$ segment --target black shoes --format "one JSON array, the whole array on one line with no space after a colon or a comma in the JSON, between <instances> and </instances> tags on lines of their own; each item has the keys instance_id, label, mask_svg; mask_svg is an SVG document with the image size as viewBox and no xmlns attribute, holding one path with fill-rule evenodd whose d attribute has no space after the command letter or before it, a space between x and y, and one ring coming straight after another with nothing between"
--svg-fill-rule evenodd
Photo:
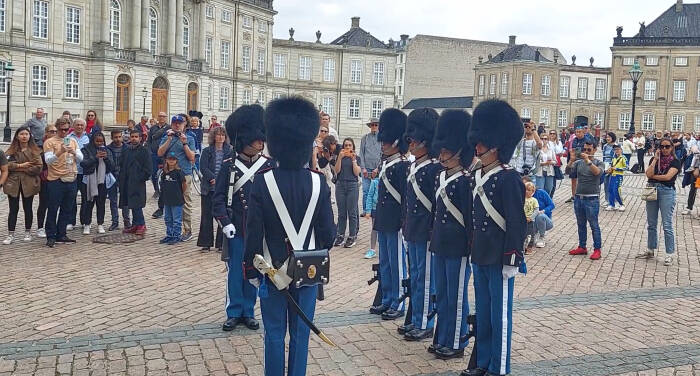
<instances>
[{"instance_id":1,"label":"black shoes","mask_svg":"<svg viewBox=\"0 0 700 376\"><path fill-rule=\"evenodd\" d=\"M345 240L344 248L349 248L353 247L356 243L356 238L354 237L348 237L346 241Z\"/></svg>"},{"instance_id":2,"label":"black shoes","mask_svg":"<svg viewBox=\"0 0 700 376\"><path fill-rule=\"evenodd\" d=\"M337 247L343 244L344 238L343 236L339 235L338 235L335 240L333 244L334 247Z\"/></svg>"},{"instance_id":3,"label":"black shoes","mask_svg":"<svg viewBox=\"0 0 700 376\"><path fill-rule=\"evenodd\" d=\"M438 349L437 348L434 354L437 358L445 360L449 359L458 358L462 358L464 354L464 349L462 349L456 350L444 347L442 347Z\"/></svg>"},{"instance_id":4,"label":"black shoes","mask_svg":"<svg viewBox=\"0 0 700 376\"><path fill-rule=\"evenodd\" d=\"M234 330L239 323L245 325L248 329L253 330L258 330L260 326L257 320L251 317L241 317L239 318L230 318L224 323L222 327L223 331L230 331Z\"/></svg>"},{"instance_id":5,"label":"black shoes","mask_svg":"<svg viewBox=\"0 0 700 376\"><path fill-rule=\"evenodd\" d=\"M119 227L118 223L112 223L108 229L108 231L113 231L118 229Z\"/></svg>"},{"instance_id":6,"label":"black shoes","mask_svg":"<svg viewBox=\"0 0 700 376\"><path fill-rule=\"evenodd\" d=\"M76 241L67 237L68 236L64 236L60 238L58 238L54 241L57 243L75 243Z\"/></svg>"},{"instance_id":7,"label":"black shoes","mask_svg":"<svg viewBox=\"0 0 700 376\"><path fill-rule=\"evenodd\" d=\"M395 310L393 309L388 309L388 310L384 312L381 316L383 320L393 320L401 317L404 316L404 312Z\"/></svg>"},{"instance_id":8,"label":"black shoes","mask_svg":"<svg viewBox=\"0 0 700 376\"><path fill-rule=\"evenodd\" d=\"M391 307L381 304L379 305L370 307L369 312L372 314L380 315L387 311Z\"/></svg>"},{"instance_id":9,"label":"black shoes","mask_svg":"<svg viewBox=\"0 0 700 376\"><path fill-rule=\"evenodd\" d=\"M483 376L487 375L487 371L480 368L476 368L476 369L469 370L465 370L460 373L460 376Z\"/></svg>"},{"instance_id":10,"label":"black shoes","mask_svg":"<svg viewBox=\"0 0 700 376\"><path fill-rule=\"evenodd\" d=\"M50 238L48 240L47 238L46 244L48 247L53 248L55 244L55 240Z\"/></svg>"},{"instance_id":11,"label":"black shoes","mask_svg":"<svg viewBox=\"0 0 700 376\"><path fill-rule=\"evenodd\" d=\"M566 203L572 203L574 199L574 197L571 197L564 202Z\"/></svg>"},{"instance_id":12,"label":"black shoes","mask_svg":"<svg viewBox=\"0 0 700 376\"><path fill-rule=\"evenodd\" d=\"M401 325L397 327L397 331L400 335L404 335L409 332L415 329L415 326L412 324L410 323L406 325Z\"/></svg>"},{"instance_id":13,"label":"black shoes","mask_svg":"<svg viewBox=\"0 0 700 376\"><path fill-rule=\"evenodd\" d=\"M157 219L163 217L163 210L159 208L152 214L152 218Z\"/></svg>"},{"instance_id":14,"label":"black shoes","mask_svg":"<svg viewBox=\"0 0 700 376\"><path fill-rule=\"evenodd\" d=\"M404 339L408 341L419 341L425 339L434 337L433 336L433 330L432 328L423 330L416 328L404 334Z\"/></svg>"},{"instance_id":15,"label":"black shoes","mask_svg":"<svg viewBox=\"0 0 700 376\"><path fill-rule=\"evenodd\" d=\"M441 345L434 343L433 343L428 346L427 351L428 353L435 354L436 352L437 351L441 349L442 347Z\"/></svg>"},{"instance_id":16,"label":"black shoes","mask_svg":"<svg viewBox=\"0 0 700 376\"><path fill-rule=\"evenodd\" d=\"M223 331L230 331L234 330L238 323L239 318L230 318L226 320L222 327Z\"/></svg>"}]
</instances>

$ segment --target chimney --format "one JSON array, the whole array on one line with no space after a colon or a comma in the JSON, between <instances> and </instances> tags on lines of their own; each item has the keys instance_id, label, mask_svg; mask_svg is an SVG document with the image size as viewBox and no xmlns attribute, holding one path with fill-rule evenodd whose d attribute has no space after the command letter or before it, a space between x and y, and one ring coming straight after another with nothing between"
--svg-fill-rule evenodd
<instances>
[{"instance_id":1,"label":"chimney","mask_svg":"<svg viewBox=\"0 0 700 376\"><path fill-rule=\"evenodd\" d=\"M539 62L540 60L540 56L541 54L538 48L535 52L535 61Z\"/></svg>"},{"instance_id":2,"label":"chimney","mask_svg":"<svg viewBox=\"0 0 700 376\"><path fill-rule=\"evenodd\" d=\"M516 41L516 37L515 35L511 35L510 37L509 35L509 41L508 45L511 46L511 47L515 45Z\"/></svg>"},{"instance_id":3,"label":"chimney","mask_svg":"<svg viewBox=\"0 0 700 376\"><path fill-rule=\"evenodd\" d=\"M677 0L675 8L675 11L678 13L682 12L683 8L683 1L681 0Z\"/></svg>"},{"instance_id":4,"label":"chimney","mask_svg":"<svg viewBox=\"0 0 700 376\"><path fill-rule=\"evenodd\" d=\"M360 17L354 16L356 17L351 17L351 28L359 28L360 22Z\"/></svg>"}]
</instances>

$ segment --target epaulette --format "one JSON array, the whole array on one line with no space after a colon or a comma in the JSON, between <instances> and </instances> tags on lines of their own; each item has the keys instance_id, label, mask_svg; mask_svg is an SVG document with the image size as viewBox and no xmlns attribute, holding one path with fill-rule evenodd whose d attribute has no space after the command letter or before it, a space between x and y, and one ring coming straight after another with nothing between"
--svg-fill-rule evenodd
<instances>
[{"instance_id":1,"label":"epaulette","mask_svg":"<svg viewBox=\"0 0 700 376\"><path fill-rule=\"evenodd\" d=\"M313 172L323 176L325 176L325 175L322 171L316 170L310 168L306 168L311 172Z\"/></svg>"},{"instance_id":2,"label":"epaulette","mask_svg":"<svg viewBox=\"0 0 700 376\"><path fill-rule=\"evenodd\" d=\"M514 168L512 167L508 164L502 164L502 168L505 170L511 170Z\"/></svg>"},{"instance_id":3,"label":"epaulette","mask_svg":"<svg viewBox=\"0 0 700 376\"><path fill-rule=\"evenodd\" d=\"M229 158L222 160L222 163L232 162L233 160L232 156L231 158Z\"/></svg>"},{"instance_id":4,"label":"epaulette","mask_svg":"<svg viewBox=\"0 0 700 376\"><path fill-rule=\"evenodd\" d=\"M263 174L267 172L275 169L276 167L272 166L274 167L269 167L264 169L258 170L259 171L255 174L258 175Z\"/></svg>"}]
</instances>

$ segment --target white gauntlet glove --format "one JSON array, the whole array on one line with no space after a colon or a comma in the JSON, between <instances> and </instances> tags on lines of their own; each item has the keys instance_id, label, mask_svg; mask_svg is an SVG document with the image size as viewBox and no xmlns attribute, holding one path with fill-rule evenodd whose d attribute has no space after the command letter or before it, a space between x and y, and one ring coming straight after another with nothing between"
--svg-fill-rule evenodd
<instances>
[{"instance_id":1,"label":"white gauntlet glove","mask_svg":"<svg viewBox=\"0 0 700 376\"><path fill-rule=\"evenodd\" d=\"M224 227L223 228L223 232L225 236L229 239L235 238L234 237L236 233L236 229L234 225L233 224L229 224Z\"/></svg>"},{"instance_id":2,"label":"white gauntlet glove","mask_svg":"<svg viewBox=\"0 0 700 376\"><path fill-rule=\"evenodd\" d=\"M502 276L504 280L507 280L511 278L516 276L518 272L518 267L512 266L503 266L502 271Z\"/></svg>"}]
</instances>

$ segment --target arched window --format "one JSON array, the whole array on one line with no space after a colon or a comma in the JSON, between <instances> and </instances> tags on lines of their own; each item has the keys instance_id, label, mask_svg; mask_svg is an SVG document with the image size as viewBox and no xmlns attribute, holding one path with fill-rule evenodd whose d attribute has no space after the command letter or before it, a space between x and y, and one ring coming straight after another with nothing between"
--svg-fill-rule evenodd
<instances>
[{"instance_id":1,"label":"arched window","mask_svg":"<svg viewBox=\"0 0 700 376\"><path fill-rule=\"evenodd\" d=\"M190 28L188 19L185 17L183 17L183 49L182 53L186 60L189 56L190 34Z\"/></svg>"},{"instance_id":2,"label":"arched window","mask_svg":"<svg viewBox=\"0 0 700 376\"><path fill-rule=\"evenodd\" d=\"M121 30L121 6L118 0L111 0L110 5L110 42L112 47L117 48L121 47L120 41L121 42L120 34Z\"/></svg>"},{"instance_id":3,"label":"arched window","mask_svg":"<svg viewBox=\"0 0 700 376\"><path fill-rule=\"evenodd\" d=\"M158 16L156 12L153 8L149 8L149 50L154 56L157 52L158 28Z\"/></svg>"}]
</instances>

